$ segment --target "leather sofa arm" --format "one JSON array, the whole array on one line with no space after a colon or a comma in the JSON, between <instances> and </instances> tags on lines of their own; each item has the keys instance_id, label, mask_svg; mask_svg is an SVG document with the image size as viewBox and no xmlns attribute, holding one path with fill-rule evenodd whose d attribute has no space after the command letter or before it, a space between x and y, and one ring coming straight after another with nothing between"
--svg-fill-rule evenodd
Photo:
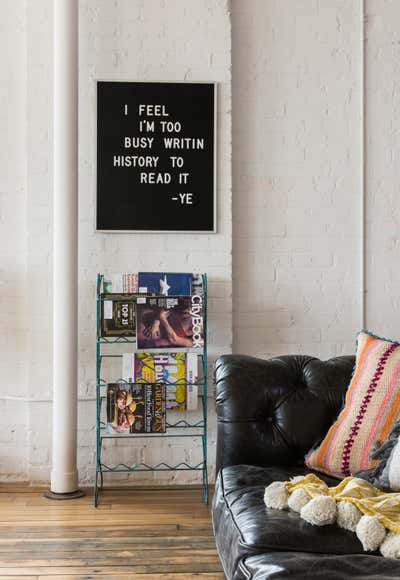
<instances>
[{"instance_id":1,"label":"leather sofa arm","mask_svg":"<svg viewBox=\"0 0 400 580\"><path fill-rule=\"evenodd\" d=\"M354 365L354 356L337 357L324 362L314 357L289 355L266 360L243 355L224 355L216 361L214 374L215 378L217 422L217 472L224 466L240 464L263 465L295 465L304 463L304 454L323 437L341 408Z\"/></svg>"}]
</instances>

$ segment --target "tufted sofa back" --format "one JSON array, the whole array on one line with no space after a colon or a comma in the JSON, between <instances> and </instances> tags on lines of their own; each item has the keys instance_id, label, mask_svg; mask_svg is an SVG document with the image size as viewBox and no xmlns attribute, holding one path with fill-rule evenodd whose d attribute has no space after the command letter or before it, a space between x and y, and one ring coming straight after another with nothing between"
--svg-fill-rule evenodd
<instances>
[{"instance_id":1,"label":"tufted sofa back","mask_svg":"<svg viewBox=\"0 0 400 580\"><path fill-rule=\"evenodd\" d=\"M225 355L218 359L215 365L216 403L218 432L217 447L217 472L222 467L238 464L267 465L293 465L303 463L305 453L322 439L338 414L343 403L346 390L350 381L355 361L354 356L343 356L324 361L312 357L288 355L265 360L242 355Z\"/></svg>"}]
</instances>

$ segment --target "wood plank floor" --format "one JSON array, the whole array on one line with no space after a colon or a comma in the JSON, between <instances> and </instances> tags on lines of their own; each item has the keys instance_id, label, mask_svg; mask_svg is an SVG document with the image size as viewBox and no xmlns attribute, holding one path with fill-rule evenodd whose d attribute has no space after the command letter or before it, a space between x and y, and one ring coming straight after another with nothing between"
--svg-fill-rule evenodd
<instances>
[{"instance_id":1,"label":"wood plank floor","mask_svg":"<svg viewBox=\"0 0 400 580\"><path fill-rule=\"evenodd\" d=\"M6 488L3 484L0 488L0 580L6 579L43 580L109 579L158 580L188 580L201 578L209 580L220 580L224 578L215 547L210 516L210 508L205 506L200 489L180 490L175 489L161 490L109 490L102 492L98 509L93 508L91 491L82 499L65 501L52 501L44 498L42 490L22 486Z\"/></svg>"}]
</instances>

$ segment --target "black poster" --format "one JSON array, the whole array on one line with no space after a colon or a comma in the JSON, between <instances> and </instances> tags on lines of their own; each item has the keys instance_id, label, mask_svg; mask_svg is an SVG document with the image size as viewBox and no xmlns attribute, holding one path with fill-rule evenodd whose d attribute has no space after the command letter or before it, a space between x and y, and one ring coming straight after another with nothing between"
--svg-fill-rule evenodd
<instances>
[{"instance_id":1,"label":"black poster","mask_svg":"<svg viewBox=\"0 0 400 580\"><path fill-rule=\"evenodd\" d=\"M122 82L98 81L97 86L97 200L96 229L103 231L175 231L210 232L215 231L215 85L206 83Z\"/></svg>"}]
</instances>

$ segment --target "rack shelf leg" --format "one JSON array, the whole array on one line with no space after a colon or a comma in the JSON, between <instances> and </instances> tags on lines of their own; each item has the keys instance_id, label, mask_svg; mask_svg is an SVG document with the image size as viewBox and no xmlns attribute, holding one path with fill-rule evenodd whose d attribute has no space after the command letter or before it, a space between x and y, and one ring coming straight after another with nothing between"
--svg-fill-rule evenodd
<instances>
[{"instance_id":1,"label":"rack shelf leg","mask_svg":"<svg viewBox=\"0 0 400 580\"><path fill-rule=\"evenodd\" d=\"M204 500L206 504L207 505L208 505L209 499L208 478L207 466L206 462L205 462L203 470L203 488Z\"/></svg>"},{"instance_id":2,"label":"rack shelf leg","mask_svg":"<svg viewBox=\"0 0 400 580\"><path fill-rule=\"evenodd\" d=\"M93 500L94 504L94 507L97 508L98 504L98 472L96 468L95 484L94 485L94 496Z\"/></svg>"},{"instance_id":3,"label":"rack shelf leg","mask_svg":"<svg viewBox=\"0 0 400 580\"><path fill-rule=\"evenodd\" d=\"M202 438L203 450L203 486L204 500L207 506L209 497L208 490L208 481L207 458L207 440L206 431L205 429L205 433Z\"/></svg>"}]
</instances>

